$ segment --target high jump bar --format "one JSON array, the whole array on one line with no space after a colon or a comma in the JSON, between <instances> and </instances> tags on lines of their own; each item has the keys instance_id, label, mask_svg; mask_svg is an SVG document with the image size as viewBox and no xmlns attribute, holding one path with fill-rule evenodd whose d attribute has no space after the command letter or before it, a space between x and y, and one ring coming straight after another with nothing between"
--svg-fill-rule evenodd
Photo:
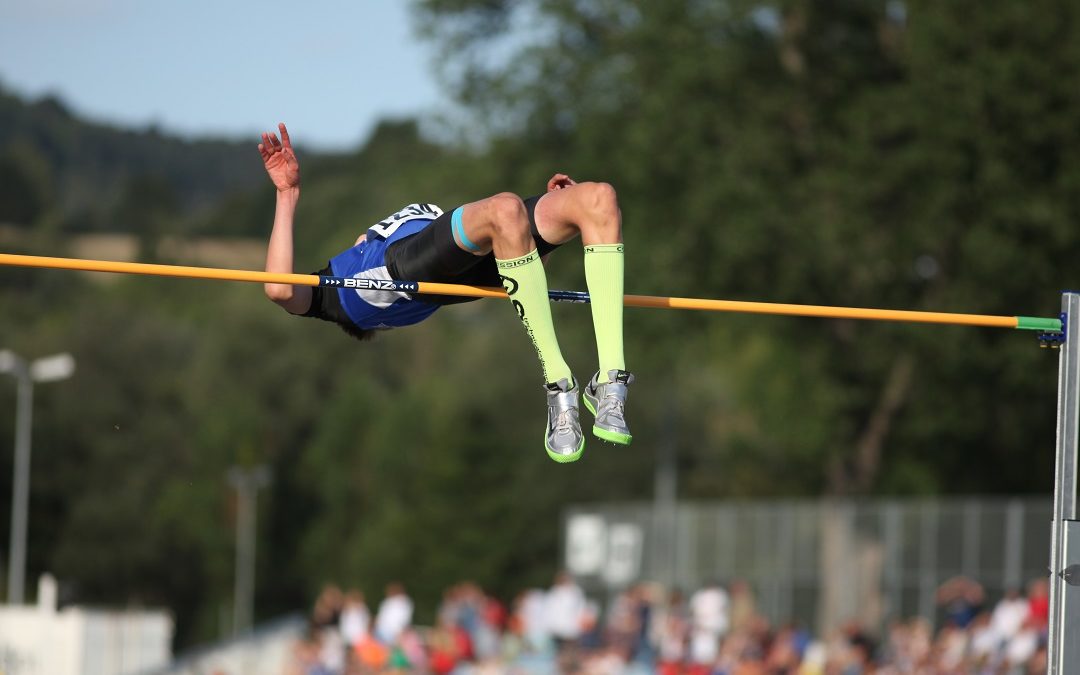
<instances>
[{"instance_id":1,"label":"high jump bar","mask_svg":"<svg viewBox=\"0 0 1080 675\"><path fill-rule=\"evenodd\" d=\"M474 297L508 297L502 288L413 281L379 280L302 274L271 273L258 271L22 255L0 253L0 265L190 278L346 288ZM944 324L1007 328L1053 332L1062 332L1061 318L990 315L743 301L658 296L624 295L624 306L863 320ZM590 296L582 291L549 291L550 300L557 302L588 303Z\"/></svg>"}]
</instances>

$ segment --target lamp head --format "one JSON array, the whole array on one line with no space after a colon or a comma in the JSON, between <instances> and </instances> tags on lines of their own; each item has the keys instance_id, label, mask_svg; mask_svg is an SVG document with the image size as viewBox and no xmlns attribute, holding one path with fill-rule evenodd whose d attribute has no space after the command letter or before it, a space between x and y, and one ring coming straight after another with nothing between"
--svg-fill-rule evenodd
<instances>
[{"instance_id":1,"label":"lamp head","mask_svg":"<svg viewBox=\"0 0 1080 675\"><path fill-rule=\"evenodd\" d=\"M67 352L35 360L30 365L30 372L32 379L36 382L51 382L65 379L71 376L75 370L75 361L73 356Z\"/></svg>"}]
</instances>

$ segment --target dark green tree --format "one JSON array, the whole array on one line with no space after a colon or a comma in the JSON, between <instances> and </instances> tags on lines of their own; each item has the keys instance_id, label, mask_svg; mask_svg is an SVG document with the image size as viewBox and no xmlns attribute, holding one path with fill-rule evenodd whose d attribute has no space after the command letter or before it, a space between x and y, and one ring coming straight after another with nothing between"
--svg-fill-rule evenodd
<instances>
[{"instance_id":1,"label":"dark green tree","mask_svg":"<svg viewBox=\"0 0 1080 675\"><path fill-rule=\"evenodd\" d=\"M513 175L535 179L552 165L615 183L625 208L630 284L656 292L816 303L1010 313L1055 313L1054 293L1076 276L1068 262L1077 253L1075 172L1067 161L1080 150L1073 120L1080 110L1073 87L1080 61L1072 39L1080 30L1070 3L949 5L861 0L710 3L660 0L504 2L429 0L419 3L420 16L443 51L446 79L461 101L478 112L493 153ZM653 326L630 321L630 333L662 346L676 374L701 364L709 347L727 356L705 375L715 396L727 401L727 424L712 425L697 406L683 423L690 494L725 494L756 485L756 492L985 491L1047 489L1052 441L1052 364L1034 354L1030 340L987 332L828 322L672 316ZM521 25L513 57L494 58L508 31ZM706 321L723 324L704 341L699 336ZM761 480L734 480L748 471Z\"/></svg>"}]
</instances>

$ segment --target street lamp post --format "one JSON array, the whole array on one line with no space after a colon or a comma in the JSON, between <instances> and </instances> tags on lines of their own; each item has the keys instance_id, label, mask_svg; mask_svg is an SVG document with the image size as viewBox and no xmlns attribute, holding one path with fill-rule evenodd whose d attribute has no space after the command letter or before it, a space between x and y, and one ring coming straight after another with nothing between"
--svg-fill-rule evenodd
<instances>
[{"instance_id":1,"label":"street lamp post","mask_svg":"<svg viewBox=\"0 0 1080 675\"><path fill-rule=\"evenodd\" d=\"M228 472L228 480L237 491L237 531L233 626L234 636L240 636L250 630L253 618L255 582L256 535L257 491L271 483L271 472L268 466L260 465L250 468L233 467Z\"/></svg>"},{"instance_id":2,"label":"street lamp post","mask_svg":"<svg viewBox=\"0 0 1080 675\"><path fill-rule=\"evenodd\" d=\"M7 602L11 604L22 604L24 597L24 587L28 512L33 384L62 380L72 375L75 367L75 360L70 354L64 353L28 362L9 350L0 350L0 373L12 374L18 381L15 438L15 452L9 558Z\"/></svg>"}]
</instances>

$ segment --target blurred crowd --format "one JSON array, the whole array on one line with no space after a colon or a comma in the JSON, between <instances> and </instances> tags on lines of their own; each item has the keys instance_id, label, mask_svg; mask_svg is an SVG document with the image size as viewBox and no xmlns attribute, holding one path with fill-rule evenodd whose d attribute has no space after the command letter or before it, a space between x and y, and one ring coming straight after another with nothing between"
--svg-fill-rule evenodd
<instances>
[{"instance_id":1,"label":"blurred crowd","mask_svg":"<svg viewBox=\"0 0 1080 675\"><path fill-rule=\"evenodd\" d=\"M589 598L568 574L560 574L548 590L530 589L520 594L507 606L472 583L462 583L446 590L432 627L414 625L412 602L402 584L390 584L373 614L360 591L325 587L314 605L308 635L296 646L289 675L346 675L376 673L424 673L466 675L577 673L584 675L655 673L662 675L804 675L927 674L1026 675L1046 672L1048 589L1045 579L1033 581L1023 594L1016 589L990 603L981 585L963 576L948 580L936 591L941 625L937 632L925 618L893 622L878 637L853 624L819 637L800 625L772 625L758 612L753 592L746 582L711 583L688 594L645 582L614 595L605 608Z\"/></svg>"}]
</instances>

